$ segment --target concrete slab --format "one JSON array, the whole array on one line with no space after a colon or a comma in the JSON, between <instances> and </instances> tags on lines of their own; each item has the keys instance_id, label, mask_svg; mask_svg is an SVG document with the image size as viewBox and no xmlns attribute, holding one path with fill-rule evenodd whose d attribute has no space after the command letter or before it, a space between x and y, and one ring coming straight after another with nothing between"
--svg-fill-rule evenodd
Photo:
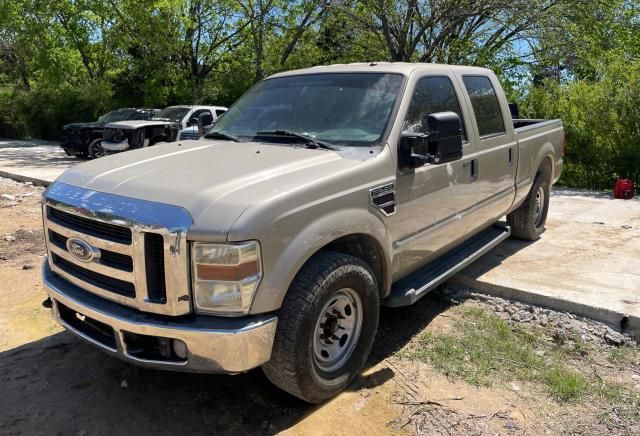
<instances>
[{"instance_id":1,"label":"concrete slab","mask_svg":"<svg viewBox=\"0 0 640 436\"><path fill-rule=\"evenodd\" d=\"M509 239L454 277L451 281L471 287L490 294L570 312L605 322L624 330L640 331L640 200L616 200L607 194L554 188L546 229L540 240L533 242L526 242Z\"/></svg>"},{"instance_id":2,"label":"concrete slab","mask_svg":"<svg viewBox=\"0 0 640 436\"><path fill-rule=\"evenodd\" d=\"M0 140L0 176L24 182L31 182L37 185L47 186L52 182L63 172L70 167L84 160L67 156L57 143L37 140Z\"/></svg>"}]
</instances>

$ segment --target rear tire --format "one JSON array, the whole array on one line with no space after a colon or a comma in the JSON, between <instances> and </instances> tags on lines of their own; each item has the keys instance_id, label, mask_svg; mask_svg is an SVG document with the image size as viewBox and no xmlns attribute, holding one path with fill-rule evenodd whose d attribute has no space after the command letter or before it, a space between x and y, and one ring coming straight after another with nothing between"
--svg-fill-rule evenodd
<instances>
[{"instance_id":1,"label":"rear tire","mask_svg":"<svg viewBox=\"0 0 640 436\"><path fill-rule=\"evenodd\" d=\"M312 403L319 403L339 393L357 376L367 361L376 333L379 315L379 292L375 277L368 265L356 257L334 252L327 251L316 254L299 272L289 289L279 314L278 325L271 360L263 366L263 371L270 381L280 388L305 401Z\"/></svg>"},{"instance_id":2,"label":"rear tire","mask_svg":"<svg viewBox=\"0 0 640 436\"><path fill-rule=\"evenodd\" d=\"M524 203L517 209L513 212L507 215L507 222L511 227L512 237L519 239L531 241L538 239L545 229L545 225L549 207L549 195L550 189L549 176L543 172L537 174L532 187Z\"/></svg>"}]
</instances>

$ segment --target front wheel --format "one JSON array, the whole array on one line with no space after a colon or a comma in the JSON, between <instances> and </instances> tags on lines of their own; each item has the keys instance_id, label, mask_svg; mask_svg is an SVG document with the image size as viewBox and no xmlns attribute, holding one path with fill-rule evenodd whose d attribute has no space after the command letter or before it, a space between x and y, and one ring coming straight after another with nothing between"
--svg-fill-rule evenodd
<instances>
[{"instance_id":1,"label":"front wheel","mask_svg":"<svg viewBox=\"0 0 640 436\"><path fill-rule=\"evenodd\" d=\"M328 251L317 253L297 275L289 290L281 308L271 360L262 367L269 380L282 389L310 403L319 403L337 394L351 382L365 365L375 337L379 315L379 293L375 277L368 265L353 256Z\"/></svg>"},{"instance_id":2,"label":"front wheel","mask_svg":"<svg viewBox=\"0 0 640 436\"><path fill-rule=\"evenodd\" d=\"M102 148L101 143L101 139L95 139L89 144L87 152L90 159L96 159L107 155L107 151Z\"/></svg>"}]
</instances>

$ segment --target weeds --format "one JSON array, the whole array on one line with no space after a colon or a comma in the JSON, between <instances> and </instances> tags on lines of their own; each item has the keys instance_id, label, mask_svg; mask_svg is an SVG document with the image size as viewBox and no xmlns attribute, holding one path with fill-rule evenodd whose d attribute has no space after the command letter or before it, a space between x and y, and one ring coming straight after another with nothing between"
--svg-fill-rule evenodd
<instances>
[{"instance_id":1,"label":"weeds","mask_svg":"<svg viewBox=\"0 0 640 436\"><path fill-rule=\"evenodd\" d=\"M455 309L460 318L456 319L452 334L439 334L428 331L421 334L414 345L403 355L429 363L448 376L456 376L476 386L489 386L498 381L519 381L541 384L552 397L559 401L578 401L589 395L596 395L608 400L622 399L628 392L621 386L606 382L572 364L572 356L584 357L589 354L588 345L577 335L567 338L559 345L552 345L545 338L544 329L510 324L494 314L480 307L462 305ZM608 360L622 365L638 357L637 350L623 347L611 353Z\"/></svg>"},{"instance_id":2,"label":"weeds","mask_svg":"<svg viewBox=\"0 0 640 436\"><path fill-rule=\"evenodd\" d=\"M631 347L627 346L621 346L614 349L608 353L607 360L619 369L620 369L628 365L633 365L637 366L640 365L640 351L636 348Z\"/></svg>"}]
</instances>

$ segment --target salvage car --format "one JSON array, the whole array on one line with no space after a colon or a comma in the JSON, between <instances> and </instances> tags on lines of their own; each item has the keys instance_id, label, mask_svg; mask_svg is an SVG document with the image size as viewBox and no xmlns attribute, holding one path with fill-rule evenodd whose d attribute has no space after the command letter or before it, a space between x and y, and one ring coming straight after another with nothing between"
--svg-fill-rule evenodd
<instances>
[{"instance_id":1,"label":"salvage car","mask_svg":"<svg viewBox=\"0 0 640 436\"><path fill-rule=\"evenodd\" d=\"M187 141L139 150L77 165L65 172L42 195L47 254L42 276L56 320L66 329L112 356L138 365L169 370L236 374L259 366L273 384L306 401L316 404L342 391L364 367L376 334L381 306L409 306L509 236L534 241L545 229L551 185L559 179L563 167L564 133L561 120L512 119L502 87L492 71L477 67L398 63L369 63L319 67L277 74L260 82L243 95L200 141Z\"/></svg>"},{"instance_id":2,"label":"salvage car","mask_svg":"<svg viewBox=\"0 0 640 436\"><path fill-rule=\"evenodd\" d=\"M105 153L101 146L104 127L107 124L127 120L147 120L153 117L160 110L154 109L128 108L120 108L107 113L98 118L97 122L87 123L71 123L63 126L61 141L61 146L67 155L71 156L86 157L93 159L103 156Z\"/></svg>"},{"instance_id":3,"label":"salvage car","mask_svg":"<svg viewBox=\"0 0 640 436\"><path fill-rule=\"evenodd\" d=\"M212 112L207 111L200 113L195 124L192 119L191 126L179 131L177 140L196 140L200 138L227 109L222 107Z\"/></svg>"},{"instance_id":4,"label":"salvage car","mask_svg":"<svg viewBox=\"0 0 640 436\"><path fill-rule=\"evenodd\" d=\"M122 121L106 125L103 134L102 147L110 153L151 146L161 142L172 142L178 139L178 133L182 130L193 126L197 127L198 118L203 114L211 114L212 117L216 117L223 113L227 108L219 106L170 106L157 113L152 119L144 121ZM183 139L198 139L193 136L182 138Z\"/></svg>"}]
</instances>

